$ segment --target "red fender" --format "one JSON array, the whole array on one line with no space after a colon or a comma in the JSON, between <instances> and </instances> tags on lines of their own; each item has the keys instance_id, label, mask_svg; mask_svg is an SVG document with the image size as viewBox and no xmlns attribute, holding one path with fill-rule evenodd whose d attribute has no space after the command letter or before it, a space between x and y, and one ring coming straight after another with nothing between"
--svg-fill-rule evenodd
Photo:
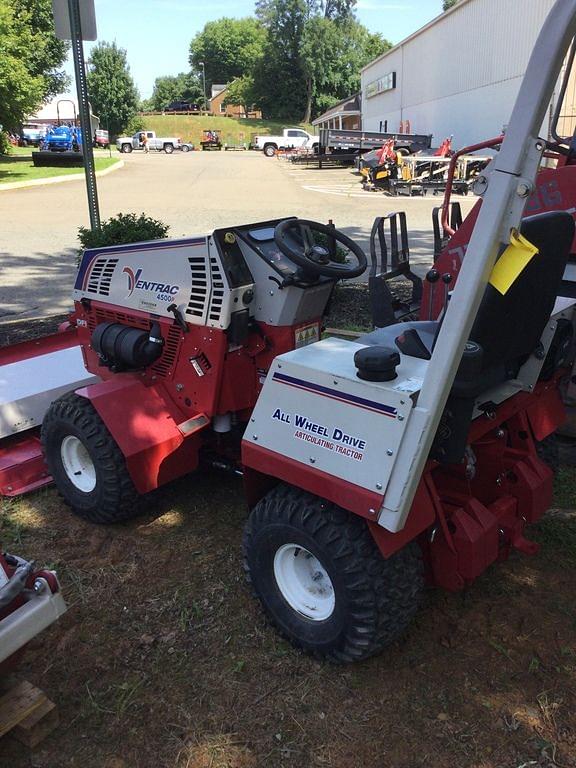
<instances>
[{"instance_id":1,"label":"red fender","mask_svg":"<svg viewBox=\"0 0 576 768\"><path fill-rule=\"evenodd\" d=\"M129 373L107 381L79 389L76 393L91 402L125 457L128 470L138 492L144 494L197 468L200 443L199 432L210 423L205 414L199 414L191 419L186 419L170 401L161 384L148 387Z\"/></svg>"}]
</instances>

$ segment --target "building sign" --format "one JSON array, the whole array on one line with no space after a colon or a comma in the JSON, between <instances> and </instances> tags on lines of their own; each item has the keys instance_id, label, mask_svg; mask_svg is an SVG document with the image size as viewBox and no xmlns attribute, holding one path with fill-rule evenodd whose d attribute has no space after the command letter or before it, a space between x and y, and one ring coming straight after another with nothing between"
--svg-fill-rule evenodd
<instances>
[{"instance_id":1,"label":"building sign","mask_svg":"<svg viewBox=\"0 0 576 768\"><path fill-rule=\"evenodd\" d=\"M396 72L390 72L377 80L373 81L366 86L366 97L369 98L396 88Z\"/></svg>"}]
</instances>

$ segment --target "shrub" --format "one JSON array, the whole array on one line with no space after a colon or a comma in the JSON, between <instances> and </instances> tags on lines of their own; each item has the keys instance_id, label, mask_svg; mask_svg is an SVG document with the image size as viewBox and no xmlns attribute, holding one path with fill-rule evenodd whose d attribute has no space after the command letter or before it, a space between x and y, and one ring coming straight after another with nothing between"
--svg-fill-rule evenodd
<instances>
[{"instance_id":1,"label":"shrub","mask_svg":"<svg viewBox=\"0 0 576 768\"><path fill-rule=\"evenodd\" d=\"M79 227L79 238L82 249L103 247L166 238L169 226L142 213L138 216L132 213L126 214L120 213L102 223L100 229L94 230L83 227Z\"/></svg>"},{"instance_id":2,"label":"shrub","mask_svg":"<svg viewBox=\"0 0 576 768\"><path fill-rule=\"evenodd\" d=\"M0 131L0 154L8 154L11 148L11 145L7 133L1 130Z\"/></svg>"},{"instance_id":3,"label":"shrub","mask_svg":"<svg viewBox=\"0 0 576 768\"><path fill-rule=\"evenodd\" d=\"M142 116L138 115L134 115L129 122L126 128L125 135L131 136L140 131L146 130L146 124Z\"/></svg>"}]
</instances>

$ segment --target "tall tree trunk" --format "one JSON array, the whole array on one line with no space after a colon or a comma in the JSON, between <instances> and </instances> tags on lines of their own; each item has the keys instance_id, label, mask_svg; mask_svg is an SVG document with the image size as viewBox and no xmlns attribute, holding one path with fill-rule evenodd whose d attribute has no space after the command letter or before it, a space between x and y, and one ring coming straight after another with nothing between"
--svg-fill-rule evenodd
<instances>
[{"instance_id":1,"label":"tall tree trunk","mask_svg":"<svg viewBox=\"0 0 576 768\"><path fill-rule=\"evenodd\" d=\"M311 114L313 94L313 81L311 77L308 77L306 83L306 107L303 119L303 123L310 123L311 119Z\"/></svg>"}]
</instances>

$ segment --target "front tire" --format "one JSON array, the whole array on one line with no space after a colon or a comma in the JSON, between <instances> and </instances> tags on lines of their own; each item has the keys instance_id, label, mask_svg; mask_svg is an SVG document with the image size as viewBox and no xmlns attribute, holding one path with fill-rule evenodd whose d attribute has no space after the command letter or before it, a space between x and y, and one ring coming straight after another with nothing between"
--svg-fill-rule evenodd
<instances>
[{"instance_id":1,"label":"front tire","mask_svg":"<svg viewBox=\"0 0 576 768\"><path fill-rule=\"evenodd\" d=\"M182 147L182 152L186 153L189 152L190 148L186 145L185 145L183 146Z\"/></svg>"},{"instance_id":2,"label":"front tire","mask_svg":"<svg viewBox=\"0 0 576 768\"><path fill-rule=\"evenodd\" d=\"M130 144L122 144L121 148L121 152L124 153L131 153L133 148L132 147Z\"/></svg>"},{"instance_id":3,"label":"front tire","mask_svg":"<svg viewBox=\"0 0 576 768\"><path fill-rule=\"evenodd\" d=\"M137 502L139 497L128 472L123 454L90 401L71 392L52 403L44 418L41 434L44 452L49 470L62 497L76 515L90 522L102 524L112 523L130 519L138 514Z\"/></svg>"},{"instance_id":4,"label":"front tire","mask_svg":"<svg viewBox=\"0 0 576 768\"><path fill-rule=\"evenodd\" d=\"M335 662L349 662L364 659L379 652L403 632L417 611L423 587L423 570L419 547L414 542L388 559L382 557L363 519L319 498L293 487L281 484L264 497L252 511L245 528L243 545L245 569L249 580L268 617L284 636L300 649Z\"/></svg>"}]
</instances>

